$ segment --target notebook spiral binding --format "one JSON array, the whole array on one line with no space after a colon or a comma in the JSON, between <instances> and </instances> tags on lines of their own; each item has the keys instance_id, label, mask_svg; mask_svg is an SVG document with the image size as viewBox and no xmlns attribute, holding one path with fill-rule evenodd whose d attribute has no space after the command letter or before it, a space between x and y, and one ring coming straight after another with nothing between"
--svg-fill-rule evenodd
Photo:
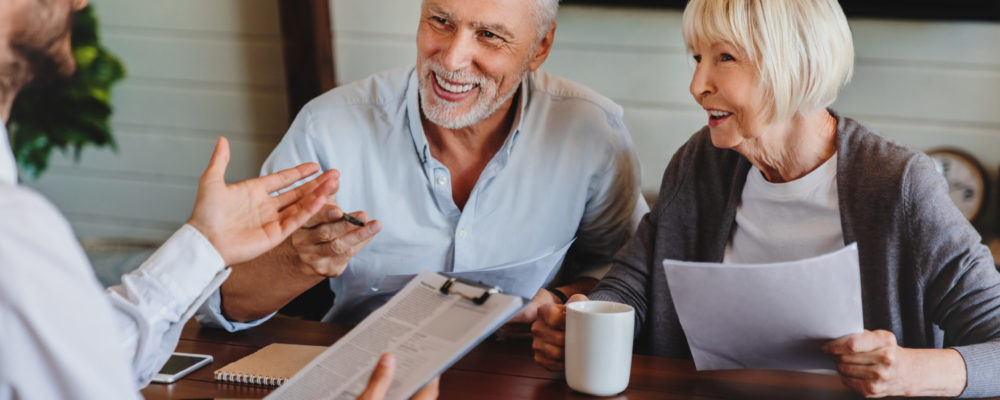
<instances>
[{"instance_id":1,"label":"notebook spiral binding","mask_svg":"<svg viewBox=\"0 0 1000 400\"><path fill-rule=\"evenodd\" d=\"M287 381L289 378L284 378L265 376L255 376L248 374L222 372L215 374L215 380L224 382L233 383L253 384L271 386L279 386Z\"/></svg>"}]
</instances>

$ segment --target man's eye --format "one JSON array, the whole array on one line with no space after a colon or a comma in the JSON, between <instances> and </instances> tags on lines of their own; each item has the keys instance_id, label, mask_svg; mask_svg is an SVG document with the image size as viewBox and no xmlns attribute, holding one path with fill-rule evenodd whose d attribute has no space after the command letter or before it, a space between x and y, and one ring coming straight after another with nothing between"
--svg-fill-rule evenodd
<instances>
[{"instance_id":1,"label":"man's eye","mask_svg":"<svg viewBox=\"0 0 1000 400\"><path fill-rule=\"evenodd\" d=\"M481 31L480 35L487 39L501 39L499 36L490 31Z\"/></svg>"},{"instance_id":2,"label":"man's eye","mask_svg":"<svg viewBox=\"0 0 1000 400\"><path fill-rule=\"evenodd\" d=\"M437 23L443 25L447 23L447 19L446 19L442 17L435 16L430 18Z\"/></svg>"}]
</instances>

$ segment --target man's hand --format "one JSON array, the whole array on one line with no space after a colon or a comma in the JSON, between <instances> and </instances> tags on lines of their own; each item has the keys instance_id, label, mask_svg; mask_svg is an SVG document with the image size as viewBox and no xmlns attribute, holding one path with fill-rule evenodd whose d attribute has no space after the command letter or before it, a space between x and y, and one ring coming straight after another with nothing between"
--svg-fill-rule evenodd
<instances>
[{"instance_id":1,"label":"man's hand","mask_svg":"<svg viewBox=\"0 0 1000 400\"><path fill-rule=\"evenodd\" d=\"M547 304L539 307L537 318L533 324L531 330L533 337L532 347L535 355L535 361L545 368L553 371L564 370L564 364L566 305ZM576 294L569 298L568 303L587 300L586 295Z\"/></svg>"},{"instance_id":2,"label":"man's hand","mask_svg":"<svg viewBox=\"0 0 1000 400\"><path fill-rule=\"evenodd\" d=\"M363 211L351 213L351 216L363 222L365 226L358 226L343 220L344 213L331 198L321 211L308 221L305 226L292 234L291 244L303 265L305 274L329 277L338 277L343 273L352 257L368 244L381 229L381 223L376 220L369 220L369 216Z\"/></svg>"},{"instance_id":3,"label":"man's hand","mask_svg":"<svg viewBox=\"0 0 1000 400\"><path fill-rule=\"evenodd\" d=\"M218 251L227 265L245 262L262 254L280 243L322 207L326 198L338 189L339 172L329 171L294 189L273 197L269 195L319 171L319 166L313 163L304 164L272 174L228 185L224 182L224 175L230 157L228 141L220 136L208 166L200 179L196 201L188 223L204 235Z\"/></svg>"},{"instance_id":4,"label":"man's hand","mask_svg":"<svg viewBox=\"0 0 1000 400\"><path fill-rule=\"evenodd\" d=\"M531 325L536 319L539 308L546 304L560 304L559 300L547 289L541 288L532 299L530 303L522 309L522 311L496 331L497 336L503 339L515 339L531 337Z\"/></svg>"},{"instance_id":5,"label":"man's hand","mask_svg":"<svg viewBox=\"0 0 1000 400\"><path fill-rule=\"evenodd\" d=\"M831 355L837 364L837 369L844 385L869 397L904 396L957 396L964 391L966 376L964 360L958 352L952 349L911 349L898 346L895 335L891 332L883 330L866 331L860 333L844 336L823 346L823 351Z\"/></svg>"},{"instance_id":6,"label":"man's hand","mask_svg":"<svg viewBox=\"0 0 1000 400\"><path fill-rule=\"evenodd\" d=\"M395 365L395 360L393 354L386 353L381 356L372 373L367 387L358 398L358 400L379 400L383 399L393 380ZM411 398L413 400L429 400L436 399L438 395L439 378L435 378Z\"/></svg>"}]
</instances>

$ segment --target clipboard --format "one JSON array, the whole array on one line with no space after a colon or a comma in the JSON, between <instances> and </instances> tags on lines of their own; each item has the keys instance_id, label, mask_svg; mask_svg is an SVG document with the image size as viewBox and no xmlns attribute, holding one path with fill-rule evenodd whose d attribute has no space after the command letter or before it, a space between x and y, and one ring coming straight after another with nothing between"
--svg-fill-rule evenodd
<instances>
[{"instance_id":1,"label":"clipboard","mask_svg":"<svg viewBox=\"0 0 1000 400\"><path fill-rule=\"evenodd\" d=\"M355 398L364 390L375 364L382 353L392 352L397 358L396 374L385 399L406 399L453 364L523 308L530 300L524 297L505 294L499 287L437 272L422 271L386 304L374 312L270 395L267 399L340 398Z\"/></svg>"}]
</instances>

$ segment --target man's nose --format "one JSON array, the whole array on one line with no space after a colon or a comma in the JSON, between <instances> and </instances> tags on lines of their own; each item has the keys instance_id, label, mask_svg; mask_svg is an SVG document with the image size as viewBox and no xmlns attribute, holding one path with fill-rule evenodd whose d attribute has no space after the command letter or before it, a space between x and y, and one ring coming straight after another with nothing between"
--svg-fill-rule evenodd
<instances>
[{"instance_id":1,"label":"man's nose","mask_svg":"<svg viewBox=\"0 0 1000 400\"><path fill-rule=\"evenodd\" d=\"M476 50L476 45L475 40L472 36L458 32L453 38L444 51L444 55L442 58L442 66L451 71L456 71L463 70L471 64Z\"/></svg>"}]
</instances>

